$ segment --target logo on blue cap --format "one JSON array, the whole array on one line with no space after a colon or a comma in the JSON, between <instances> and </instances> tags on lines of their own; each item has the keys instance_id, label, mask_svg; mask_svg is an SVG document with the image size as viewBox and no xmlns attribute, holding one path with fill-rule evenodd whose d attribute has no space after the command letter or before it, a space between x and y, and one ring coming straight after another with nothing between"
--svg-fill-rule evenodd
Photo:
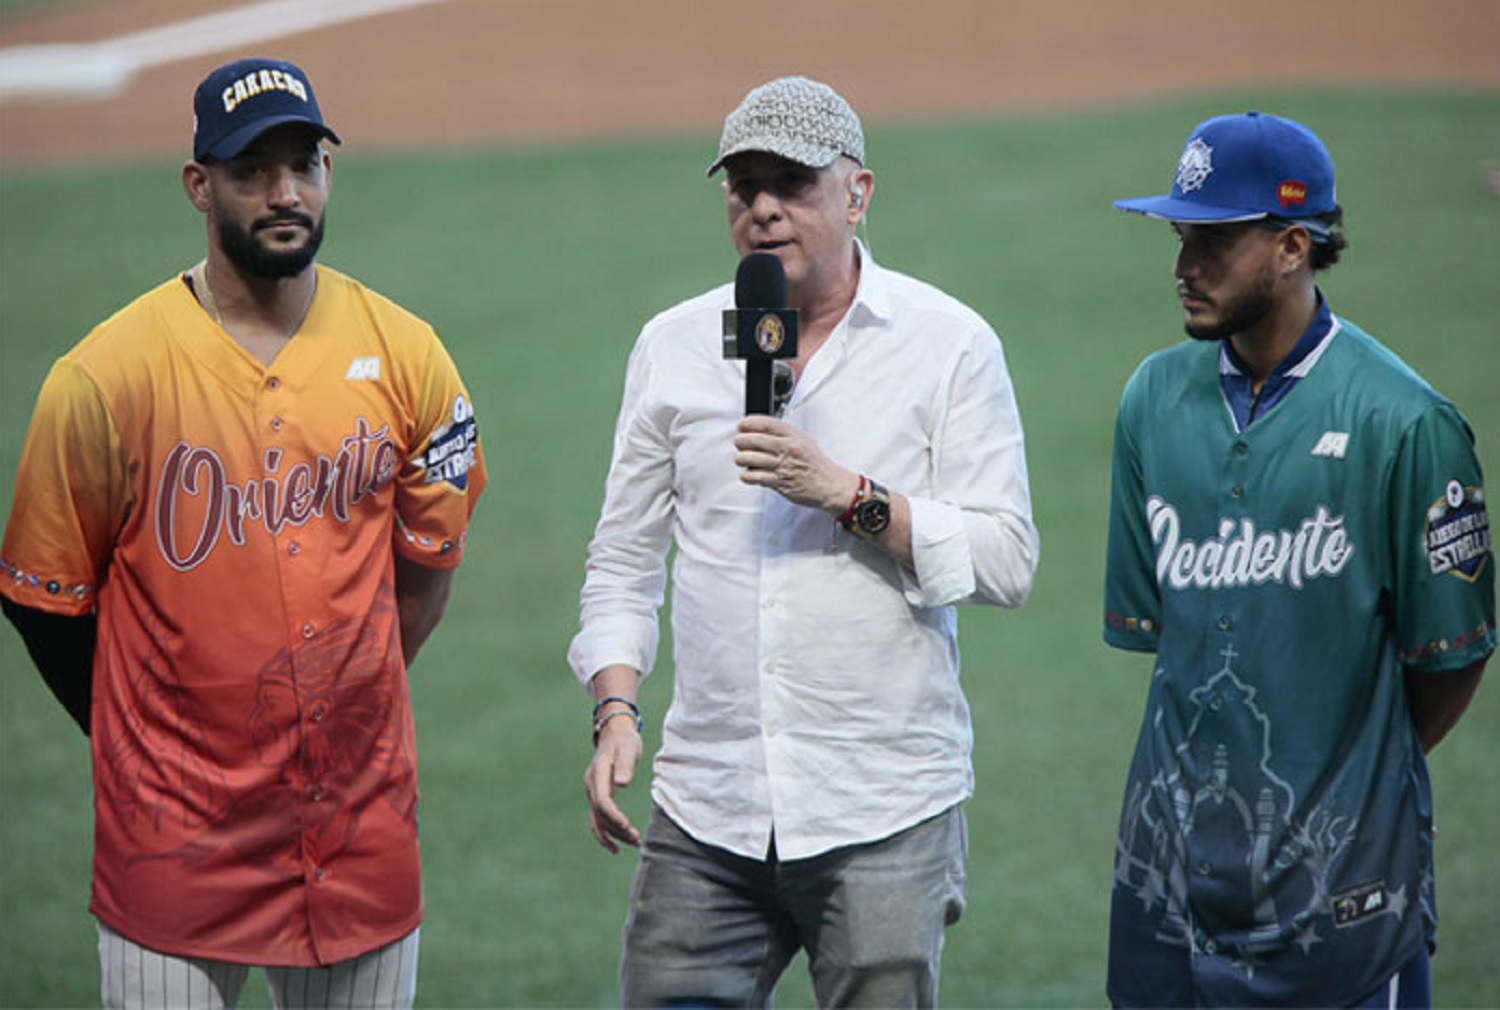
<instances>
[{"instance_id":1,"label":"logo on blue cap","mask_svg":"<svg viewBox=\"0 0 1500 1010\"><path fill-rule=\"evenodd\" d=\"M290 62L261 58L239 60L215 69L199 85L194 97L194 158L198 161L233 158L263 132L277 125L294 122L305 123L334 143L340 142L336 133L324 123L318 104L304 72Z\"/></svg>"},{"instance_id":2,"label":"logo on blue cap","mask_svg":"<svg viewBox=\"0 0 1500 1010\"><path fill-rule=\"evenodd\" d=\"M1195 137L1185 148L1179 163L1175 185L1180 192L1189 193L1202 187L1213 170L1212 159L1212 149L1201 138Z\"/></svg>"},{"instance_id":3,"label":"logo on blue cap","mask_svg":"<svg viewBox=\"0 0 1500 1010\"><path fill-rule=\"evenodd\" d=\"M1302 124L1272 115L1251 112L1208 119L1195 128L1181 154L1170 194L1114 201L1117 208L1168 221L1200 223L1248 221L1272 217L1295 219L1313 218L1332 213L1337 206L1332 159L1320 139Z\"/></svg>"}]
</instances>

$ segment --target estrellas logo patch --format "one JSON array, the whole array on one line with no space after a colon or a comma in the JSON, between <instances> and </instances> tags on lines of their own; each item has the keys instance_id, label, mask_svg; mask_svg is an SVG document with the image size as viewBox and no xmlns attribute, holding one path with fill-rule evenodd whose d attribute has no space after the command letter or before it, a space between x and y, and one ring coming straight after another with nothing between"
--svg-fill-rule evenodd
<instances>
[{"instance_id":1,"label":"estrellas logo patch","mask_svg":"<svg viewBox=\"0 0 1500 1010\"><path fill-rule=\"evenodd\" d=\"M464 396L460 395L455 398L451 412L451 423L444 425L433 432L426 449L414 462L425 468L425 483L446 482L460 490L466 489L468 471L474 464L478 438L477 427L473 409Z\"/></svg>"},{"instance_id":2,"label":"estrellas logo patch","mask_svg":"<svg viewBox=\"0 0 1500 1010\"><path fill-rule=\"evenodd\" d=\"M1471 582L1477 579L1491 553L1492 543L1483 488L1466 486L1455 478L1447 483L1444 496L1429 506L1426 515L1425 543L1431 572L1435 575L1447 573Z\"/></svg>"}]
</instances>

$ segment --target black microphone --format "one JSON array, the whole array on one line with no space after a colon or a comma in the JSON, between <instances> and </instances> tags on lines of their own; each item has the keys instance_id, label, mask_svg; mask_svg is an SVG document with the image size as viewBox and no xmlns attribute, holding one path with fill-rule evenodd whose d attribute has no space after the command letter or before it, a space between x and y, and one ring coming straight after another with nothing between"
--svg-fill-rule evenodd
<instances>
[{"instance_id":1,"label":"black microphone","mask_svg":"<svg viewBox=\"0 0 1500 1010\"><path fill-rule=\"evenodd\" d=\"M791 394L786 382L789 369L783 364L781 376L773 366L780 359L793 358L797 355L798 310L788 308L787 285L784 268L776 256L766 253L751 253L742 259L737 270L735 286L735 309L723 311L723 354L726 359L746 360L745 414L775 414L778 399L783 402Z\"/></svg>"}]
</instances>

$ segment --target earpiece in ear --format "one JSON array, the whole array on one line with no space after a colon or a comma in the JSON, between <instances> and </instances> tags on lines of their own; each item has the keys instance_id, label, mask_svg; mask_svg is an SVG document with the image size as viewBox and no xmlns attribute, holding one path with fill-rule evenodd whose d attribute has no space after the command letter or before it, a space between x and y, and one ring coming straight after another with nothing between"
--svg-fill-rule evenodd
<instances>
[{"instance_id":1,"label":"earpiece in ear","mask_svg":"<svg viewBox=\"0 0 1500 1010\"><path fill-rule=\"evenodd\" d=\"M858 209L862 206L864 199L864 188L857 186L853 186L850 191L850 198L849 205L851 209Z\"/></svg>"}]
</instances>

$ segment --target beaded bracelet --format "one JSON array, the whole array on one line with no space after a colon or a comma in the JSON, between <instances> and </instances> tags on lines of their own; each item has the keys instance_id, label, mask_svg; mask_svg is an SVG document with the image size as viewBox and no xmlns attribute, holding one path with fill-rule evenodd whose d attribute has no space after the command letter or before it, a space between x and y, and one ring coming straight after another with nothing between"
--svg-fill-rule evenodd
<instances>
[{"instance_id":1,"label":"beaded bracelet","mask_svg":"<svg viewBox=\"0 0 1500 1010\"><path fill-rule=\"evenodd\" d=\"M644 724L638 705L629 699L618 696L609 696L597 701L593 709L592 717L593 729L593 743L596 748L604 725L610 720L620 715L630 715L634 717L636 730L638 734L643 732ZM604 714L601 718L600 711L608 703L619 703L625 705L625 709L620 709Z\"/></svg>"}]
</instances>

